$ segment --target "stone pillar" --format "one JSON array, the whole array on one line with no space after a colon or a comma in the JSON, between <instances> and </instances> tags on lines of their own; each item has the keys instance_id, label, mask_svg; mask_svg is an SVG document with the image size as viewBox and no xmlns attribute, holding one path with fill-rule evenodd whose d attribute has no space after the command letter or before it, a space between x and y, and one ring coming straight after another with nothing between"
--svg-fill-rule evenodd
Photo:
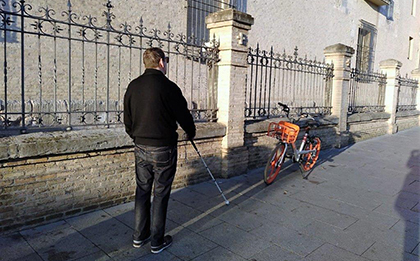
<instances>
[{"instance_id":1,"label":"stone pillar","mask_svg":"<svg viewBox=\"0 0 420 261\"><path fill-rule=\"evenodd\" d=\"M254 21L253 17L245 13L232 9L227 9L209 15L206 19L207 28L210 30L210 38L215 37L220 43L219 51L218 74L217 80L218 92L217 90L218 122L226 125L226 135L223 139L222 144L222 176L226 178L237 175L242 174L246 171L248 163L248 154L244 145L244 131L245 77L248 68L247 59L248 48L247 47L247 35Z\"/></svg>"},{"instance_id":2,"label":"stone pillar","mask_svg":"<svg viewBox=\"0 0 420 261\"><path fill-rule=\"evenodd\" d=\"M398 101L399 84L398 79L400 74L400 70L402 63L396 60L392 59L388 59L380 62L380 68L383 73L387 75L387 81L385 93L385 112L389 113L390 117L388 121L389 128L388 130L388 134L392 134L397 132L398 130L396 122L396 113Z\"/></svg>"},{"instance_id":3,"label":"stone pillar","mask_svg":"<svg viewBox=\"0 0 420 261\"><path fill-rule=\"evenodd\" d=\"M419 111L420 111L420 68L417 68L411 72L412 77L418 81L419 83L417 90L416 97L416 110ZM418 116L419 120L419 127L420 125L420 115Z\"/></svg>"},{"instance_id":4,"label":"stone pillar","mask_svg":"<svg viewBox=\"0 0 420 261\"><path fill-rule=\"evenodd\" d=\"M347 146L348 142L349 134L348 136L347 120L349 89L350 74L351 70L350 65L352 56L355 52L353 48L342 44L334 44L336 45L329 46L324 49L324 53L327 63L333 63L334 67L334 72L332 92L332 115L338 117L338 122L337 132L338 138L337 143L337 147Z\"/></svg>"}]
</instances>

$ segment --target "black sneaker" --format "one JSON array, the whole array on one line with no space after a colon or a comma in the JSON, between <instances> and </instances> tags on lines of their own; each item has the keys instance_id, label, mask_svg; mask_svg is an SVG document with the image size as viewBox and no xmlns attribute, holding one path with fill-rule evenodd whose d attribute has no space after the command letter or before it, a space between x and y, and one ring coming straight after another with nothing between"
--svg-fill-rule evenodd
<instances>
[{"instance_id":1,"label":"black sneaker","mask_svg":"<svg viewBox=\"0 0 420 261\"><path fill-rule=\"evenodd\" d=\"M139 248L145 244L149 239L150 241L151 236L149 236L149 237L143 240L133 240L133 247L138 248Z\"/></svg>"},{"instance_id":2,"label":"black sneaker","mask_svg":"<svg viewBox=\"0 0 420 261\"><path fill-rule=\"evenodd\" d=\"M162 252L162 251L170 246L171 246L172 242L173 241L171 236L168 235L164 237L164 243L162 245L158 246L151 246L151 252L155 254Z\"/></svg>"}]
</instances>

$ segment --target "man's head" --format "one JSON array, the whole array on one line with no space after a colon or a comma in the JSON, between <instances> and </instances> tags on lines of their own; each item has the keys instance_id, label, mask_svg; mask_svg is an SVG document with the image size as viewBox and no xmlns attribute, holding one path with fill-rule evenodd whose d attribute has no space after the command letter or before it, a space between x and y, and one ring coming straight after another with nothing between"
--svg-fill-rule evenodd
<instances>
[{"instance_id":1,"label":"man's head","mask_svg":"<svg viewBox=\"0 0 420 261\"><path fill-rule=\"evenodd\" d=\"M152 48L147 48L143 54L143 62L146 68L149 69L157 69L161 71L165 74L166 74L168 60L169 60L165 55L163 51L159 48L154 47Z\"/></svg>"}]
</instances>

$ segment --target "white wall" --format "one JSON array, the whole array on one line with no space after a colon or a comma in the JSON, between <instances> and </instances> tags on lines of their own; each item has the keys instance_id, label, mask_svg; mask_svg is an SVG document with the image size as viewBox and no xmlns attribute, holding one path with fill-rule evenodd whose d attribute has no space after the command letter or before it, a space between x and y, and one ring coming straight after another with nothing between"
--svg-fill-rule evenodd
<instances>
[{"instance_id":1,"label":"white wall","mask_svg":"<svg viewBox=\"0 0 420 261\"><path fill-rule=\"evenodd\" d=\"M384 15L378 12L378 7L371 4L364 0L327 0L319 1L297 0L270 0L264 1L248 0L248 11L255 19L249 38L252 47L259 43L262 48L267 49L273 46L276 52L282 52L285 48L287 54L292 54L295 46L299 47L299 57L307 54L309 58L323 59L323 49L327 46L338 43L342 43L357 48L358 29L361 19L375 25L378 30L375 54L375 70L379 70L379 64L381 60L392 58L401 61L403 65L401 72L405 74L418 67L420 38L420 3L417 7L417 17L411 16L411 0L403 0L395 1L394 14L394 21L388 21ZM408 36L414 37L415 54L413 60L407 60L408 48ZM352 61L354 67L355 54Z\"/></svg>"}]
</instances>

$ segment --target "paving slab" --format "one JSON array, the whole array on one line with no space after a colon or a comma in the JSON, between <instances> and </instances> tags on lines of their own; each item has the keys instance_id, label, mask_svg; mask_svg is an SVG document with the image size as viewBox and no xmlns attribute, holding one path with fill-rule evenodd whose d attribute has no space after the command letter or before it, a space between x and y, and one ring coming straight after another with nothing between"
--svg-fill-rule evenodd
<instances>
[{"instance_id":1,"label":"paving slab","mask_svg":"<svg viewBox=\"0 0 420 261\"><path fill-rule=\"evenodd\" d=\"M372 247L363 254L363 257L365 257L371 260L375 260L400 261L402 260L407 261L418 261L419 257L403 251L401 248L396 247L392 245L386 244L382 242L376 242Z\"/></svg>"},{"instance_id":2,"label":"paving slab","mask_svg":"<svg viewBox=\"0 0 420 261\"><path fill-rule=\"evenodd\" d=\"M362 257L352 253L340 248L327 243L317 249L309 255L308 256L305 260L310 261L318 261L325 260L332 261L344 261L342 260L351 261L368 261L369 259Z\"/></svg>"},{"instance_id":3,"label":"paving slab","mask_svg":"<svg viewBox=\"0 0 420 261\"><path fill-rule=\"evenodd\" d=\"M270 247L251 257L249 260L254 261L267 261L280 260L295 261L299 261L303 260L303 257L299 255L281 247L274 245Z\"/></svg>"},{"instance_id":4,"label":"paving slab","mask_svg":"<svg viewBox=\"0 0 420 261\"><path fill-rule=\"evenodd\" d=\"M0 260L17 260L15 261L21 260L30 261L35 260L33 261L43 260L33 249L25 240L20 234L12 234L14 235L4 236L0 237L0 248L1 252L0 256Z\"/></svg>"},{"instance_id":5,"label":"paving slab","mask_svg":"<svg viewBox=\"0 0 420 261\"><path fill-rule=\"evenodd\" d=\"M365 238L373 240L376 242L381 242L385 244L394 246L394 247L399 249L403 252L411 253L415 248L419 242L417 237L412 237L403 233L397 231L391 230L382 230L375 228L371 223L364 221L360 220L345 230L353 235L353 237Z\"/></svg>"},{"instance_id":6,"label":"paving slab","mask_svg":"<svg viewBox=\"0 0 420 261\"><path fill-rule=\"evenodd\" d=\"M218 219L222 220L243 230L248 231L249 231L258 227L262 226L263 224L260 219L256 217L256 214L252 214L247 212L242 211L239 207L234 207L222 214L223 215L218 216Z\"/></svg>"},{"instance_id":7,"label":"paving slab","mask_svg":"<svg viewBox=\"0 0 420 261\"><path fill-rule=\"evenodd\" d=\"M417 238L420 243L420 225L409 221L404 220L400 220L400 221L393 226L392 226L391 230L396 232L402 234L409 236L413 238Z\"/></svg>"},{"instance_id":8,"label":"paving slab","mask_svg":"<svg viewBox=\"0 0 420 261\"><path fill-rule=\"evenodd\" d=\"M62 260L75 259L93 253L100 251L95 245L64 221L60 221L44 226L22 231L21 234L38 255L42 257L45 260Z\"/></svg>"},{"instance_id":9,"label":"paving slab","mask_svg":"<svg viewBox=\"0 0 420 261\"><path fill-rule=\"evenodd\" d=\"M270 204L263 204L259 203L258 205L252 204L250 205L245 202L237 207L241 208L250 213L257 215L259 220L264 223L268 221L293 229L298 230L312 222L312 219L305 216L298 215L290 210L280 208Z\"/></svg>"},{"instance_id":10,"label":"paving slab","mask_svg":"<svg viewBox=\"0 0 420 261\"><path fill-rule=\"evenodd\" d=\"M193 259L193 261L244 261L247 260L243 258L224 248L220 246L219 246Z\"/></svg>"},{"instance_id":11,"label":"paving slab","mask_svg":"<svg viewBox=\"0 0 420 261\"><path fill-rule=\"evenodd\" d=\"M326 242L318 238L310 236L289 228L270 222L266 222L264 225L251 231L250 233L266 241L282 247L301 256L305 256L312 252L318 248Z\"/></svg>"},{"instance_id":12,"label":"paving slab","mask_svg":"<svg viewBox=\"0 0 420 261\"><path fill-rule=\"evenodd\" d=\"M191 260L198 256L199 256L217 247L218 245L204 237L187 229L183 229L178 233L173 236L173 245L167 250L172 254L183 260Z\"/></svg>"},{"instance_id":13,"label":"paving slab","mask_svg":"<svg viewBox=\"0 0 420 261\"><path fill-rule=\"evenodd\" d=\"M341 229L318 221L314 221L304 228L299 231L314 237L318 237L322 239L330 244L358 255L361 255L367 250L376 242L375 238L369 236L369 234L357 234L347 231Z\"/></svg>"},{"instance_id":14,"label":"paving slab","mask_svg":"<svg viewBox=\"0 0 420 261\"><path fill-rule=\"evenodd\" d=\"M140 258L134 260L139 261L179 261L183 260L179 258L167 251L165 251L158 254L154 254L150 253Z\"/></svg>"},{"instance_id":15,"label":"paving slab","mask_svg":"<svg viewBox=\"0 0 420 261\"><path fill-rule=\"evenodd\" d=\"M212 228L199 233L201 235L205 237L214 242L216 242L230 251L242 257L247 259L254 255L271 246L271 244L265 239L260 238L255 236L240 229L232 225L225 223L224 223Z\"/></svg>"},{"instance_id":16,"label":"paving slab","mask_svg":"<svg viewBox=\"0 0 420 261\"><path fill-rule=\"evenodd\" d=\"M331 210L335 212L353 217L357 219L362 219L367 220L379 228L388 229L397 223L400 219L400 217L396 217L364 209L360 207L347 204L347 203L336 200L330 197L321 197L315 192L311 191L309 192L303 191L290 197L298 199L311 204L317 206Z\"/></svg>"},{"instance_id":17,"label":"paving slab","mask_svg":"<svg viewBox=\"0 0 420 261\"><path fill-rule=\"evenodd\" d=\"M107 261L112 260L105 252L101 251L90 254L83 257L74 260L81 261L93 261L91 260L100 261Z\"/></svg>"},{"instance_id":18,"label":"paving slab","mask_svg":"<svg viewBox=\"0 0 420 261\"><path fill-rule=\"evenodd\" d=\"M306 204L292 211L294 213L299 216L307 217L311 219L318 220L332 225L340 228L344 229L355 223L358 219L348 215L343 214L323 208L310 204Z\"/></svg>"}]
</instances>

